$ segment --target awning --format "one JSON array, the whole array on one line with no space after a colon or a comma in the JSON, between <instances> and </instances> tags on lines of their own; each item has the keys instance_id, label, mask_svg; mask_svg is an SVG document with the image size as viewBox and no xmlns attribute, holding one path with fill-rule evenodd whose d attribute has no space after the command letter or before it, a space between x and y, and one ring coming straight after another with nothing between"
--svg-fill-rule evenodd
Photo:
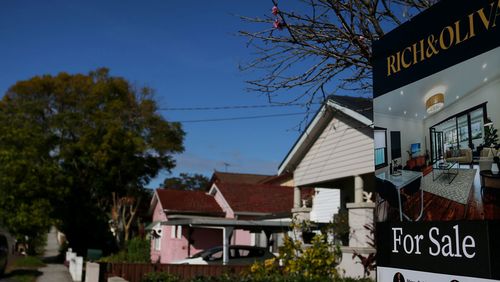
<instances>
[{"instance_id":1,"label":"awning","mask_svg":"<svg viewBox=\"0 0 500 282\"><path fill-rule=\"evenodd\" d=\"M157 225L161 223L161 221L154 221L150 223L145 227L145 230L151 230Z\"/></svg>"}]
</instances>

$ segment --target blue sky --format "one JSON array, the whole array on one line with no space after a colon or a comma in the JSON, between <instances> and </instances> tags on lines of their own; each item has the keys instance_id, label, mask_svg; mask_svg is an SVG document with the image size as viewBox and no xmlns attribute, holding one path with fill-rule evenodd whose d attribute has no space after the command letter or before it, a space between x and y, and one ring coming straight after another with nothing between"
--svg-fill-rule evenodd
<instances>
[{"instance_id":1,"label":"blue sky","mask_svg":"<svg viewBox=\"0 0 500 282\"><path fill-rule=\"evenodd\" d=\"M246 47L246 39L237 35L237 30L262 28L243 23L236 15L255 16L269 15L273 3L269 0L243 1L177 1L145 0L69 1L65 0L33 1L2 1L0 8L0 90L3 94L11 84L41 74L56 74L62 71L73 73L86 72L101 67L109 67L112 75L123 76L139 86L148 86L154 88L159 107L199 107L267 104L267 99L258 93L246 91L245 80L255 77L258 73L239 71L238 64L249 61L254 50ZM229 164L228 171L273 174L300 133L295 128L305 116L295 115L274 118L202 123L184 123L186 151L177 157L178 163L173 175L183 172L211 174L214 169L225 171L224 162ZM167 120L174 121L305 112L301 107L281 108L243 109L223 111L162 111ZM164 178L164 174L150 184L153 188Z\"/></svg>"}]
</instances>

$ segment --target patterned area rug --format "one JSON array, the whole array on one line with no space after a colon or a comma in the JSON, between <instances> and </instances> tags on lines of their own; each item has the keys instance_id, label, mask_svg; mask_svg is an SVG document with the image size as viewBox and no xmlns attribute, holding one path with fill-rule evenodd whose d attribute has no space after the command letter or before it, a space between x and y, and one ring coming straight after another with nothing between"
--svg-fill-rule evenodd
<instances>
[{"instance_id":1,"label":"patterned area rug","mask_svg":"<svg viewBox=\"0 0 500 282\"><path fill-rule=\"evenodd\" d=\"M459 172L451 184L448 184L449 180L448 175L443 175L434 181L432 180L432 172L423 177L421 186L424 191L437 195L462 204L467 204L468 199L473 183L476 169L458 169Z\"/></svg>"}]
</instances>

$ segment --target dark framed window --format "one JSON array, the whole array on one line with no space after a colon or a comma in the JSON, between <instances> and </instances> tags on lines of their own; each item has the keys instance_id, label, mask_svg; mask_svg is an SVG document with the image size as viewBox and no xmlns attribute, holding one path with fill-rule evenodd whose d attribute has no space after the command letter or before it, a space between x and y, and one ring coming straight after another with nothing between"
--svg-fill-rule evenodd
<instances>
[{"instance_id":1,"label":"dark framed window","mask_svg":"<svg viewBox=\"0 0 500 282\"><path fill-rule=\"evenodd\" d=\"M390 132L391 148L391 160L392 160L403 157L402 156L401 151L401 136L400 131L392 131Z\"/></svg>"}]
</instances>

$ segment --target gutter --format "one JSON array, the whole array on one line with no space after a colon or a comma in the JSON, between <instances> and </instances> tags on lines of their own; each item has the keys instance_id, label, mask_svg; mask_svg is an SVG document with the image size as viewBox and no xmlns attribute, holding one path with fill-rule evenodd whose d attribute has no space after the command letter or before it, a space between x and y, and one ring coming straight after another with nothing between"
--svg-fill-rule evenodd
<instances>
[{"instance_id":1,"label":"gutter","mask_svg":"<svg viewBox=\"0 0 500 282\"><path fill-rule=\"evenodd\" d=\"M225 212L211 212L193 211L185 211L179 210L163 209L163 212L167 215L172 214L176 214L183 215L181 214L190 215L203 215L219 217L222 216L222 217L225 216Z\"/></svg>"}]
</instances>

